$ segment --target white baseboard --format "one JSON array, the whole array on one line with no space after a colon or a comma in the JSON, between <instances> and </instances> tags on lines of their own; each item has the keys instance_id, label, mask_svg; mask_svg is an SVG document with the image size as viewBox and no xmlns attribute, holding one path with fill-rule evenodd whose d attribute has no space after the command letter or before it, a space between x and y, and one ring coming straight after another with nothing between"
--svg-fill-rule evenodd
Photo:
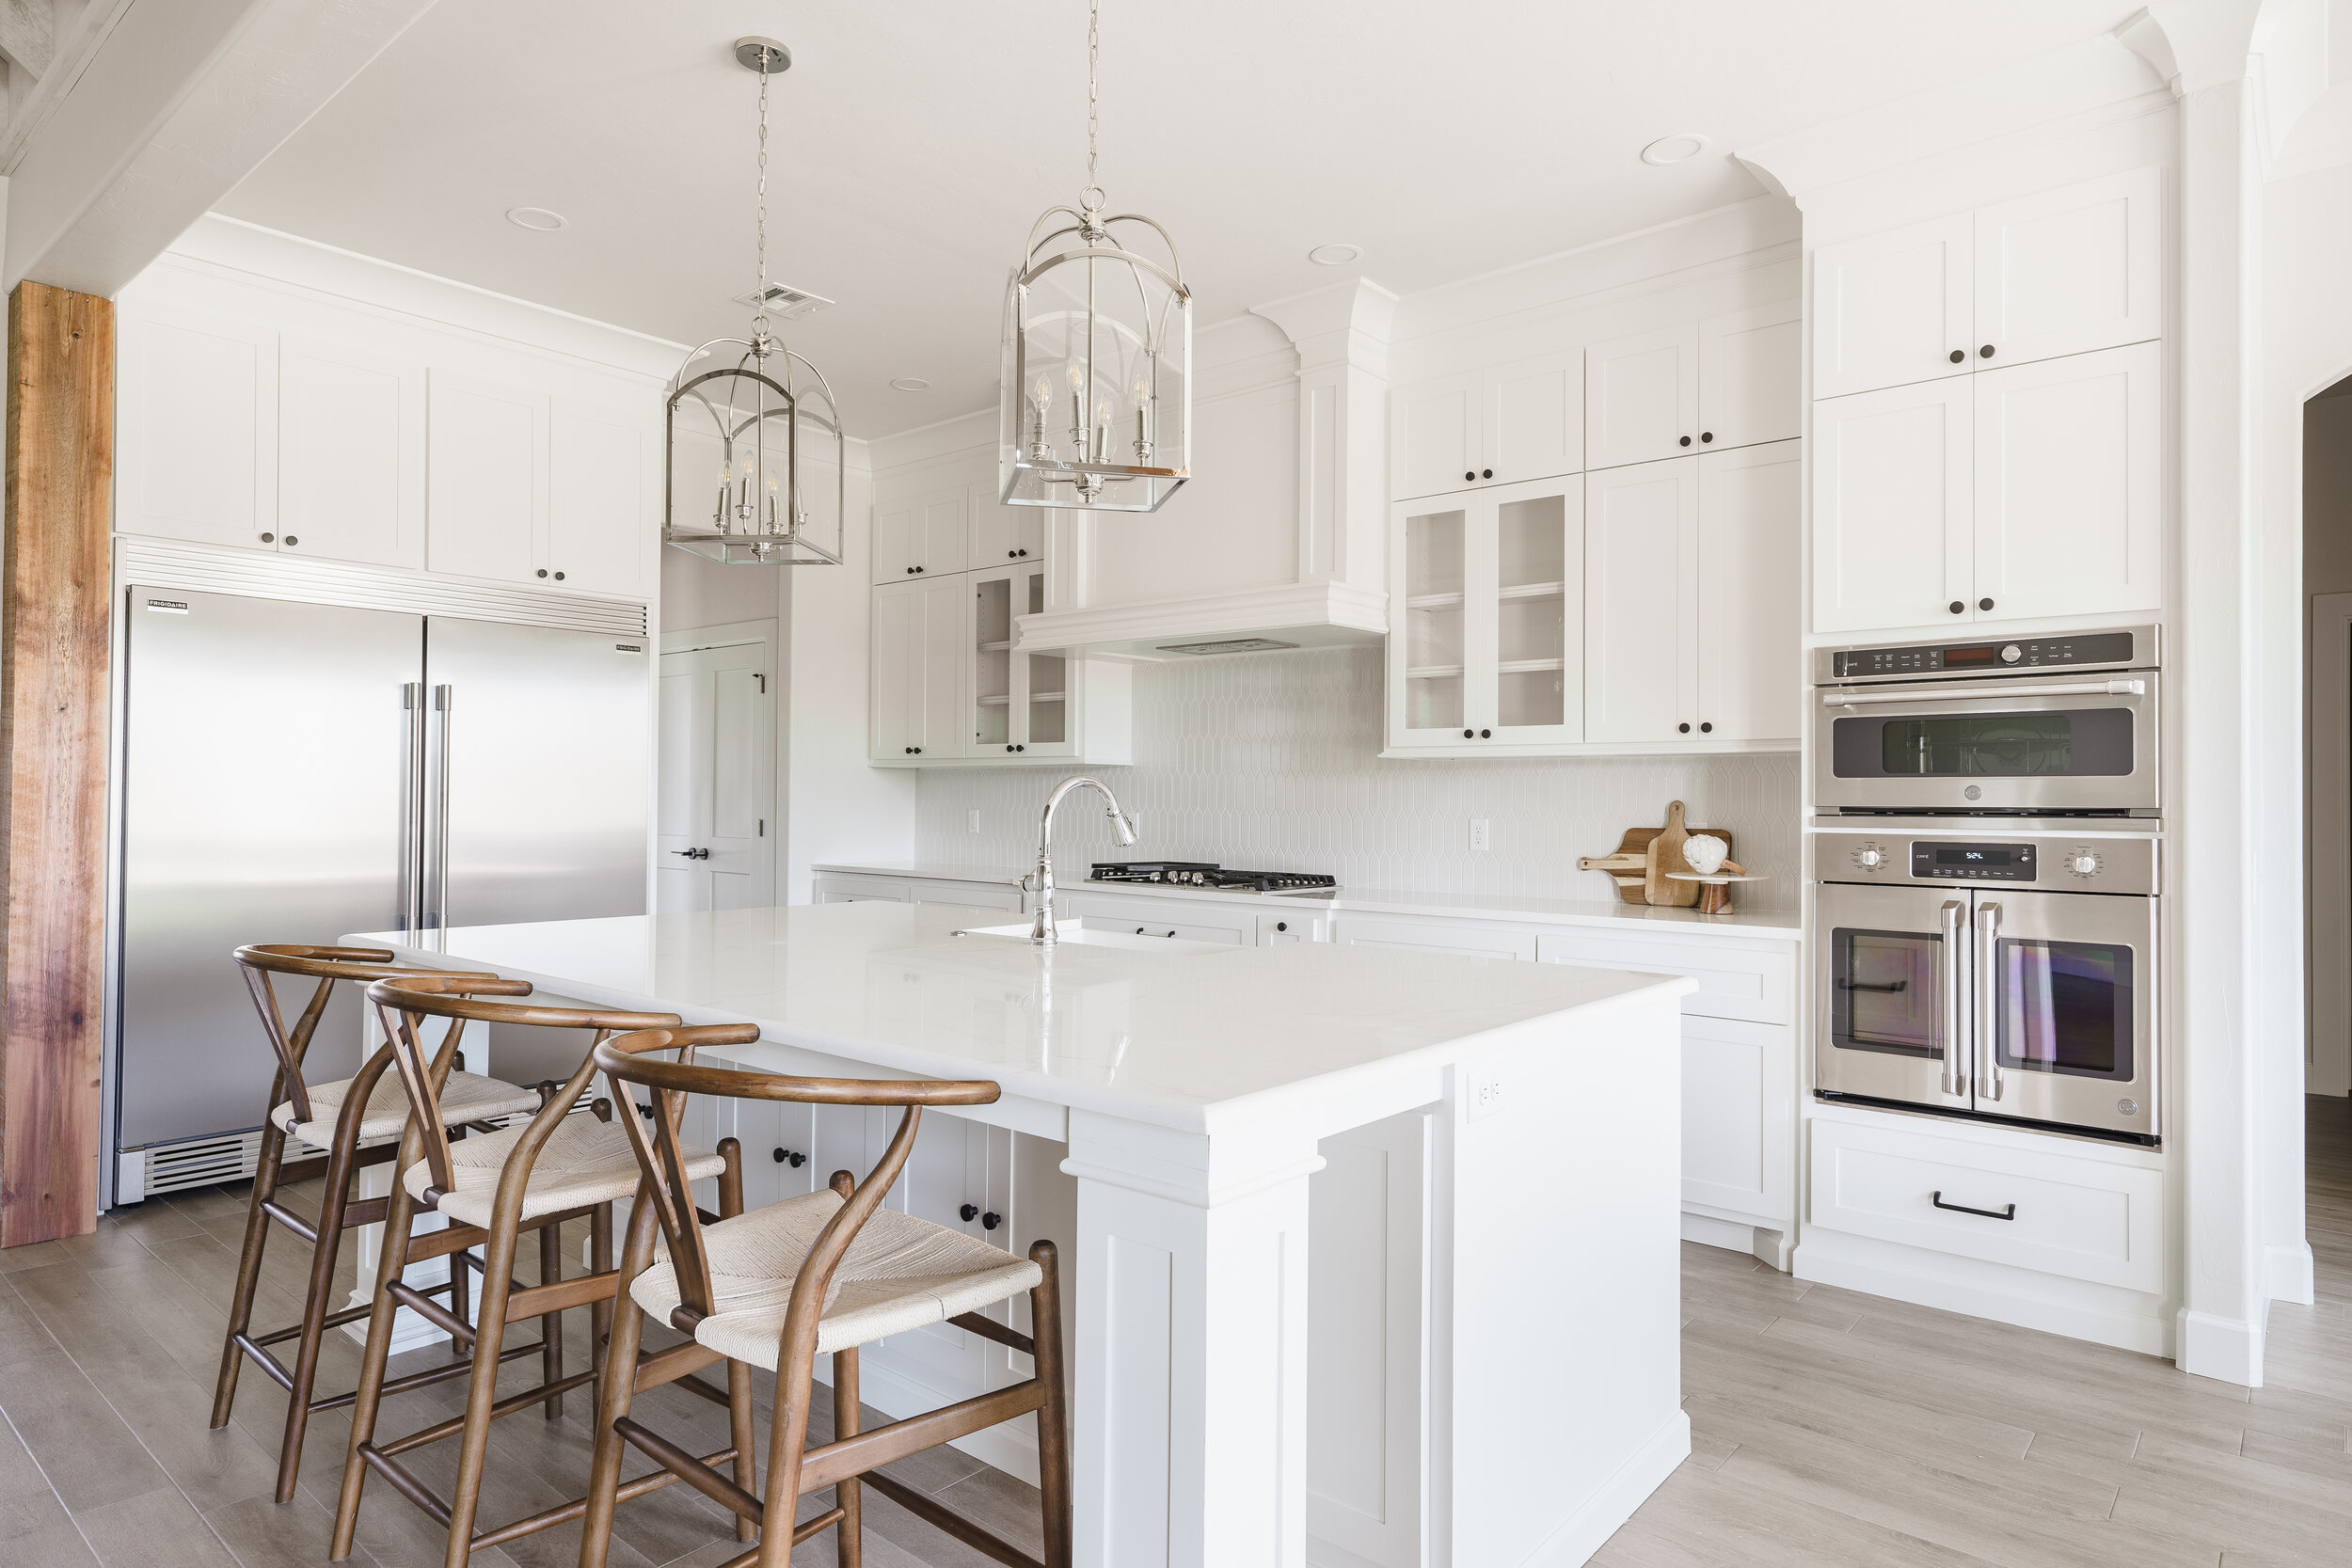
<instances>
[{"instance_id":1,"label":"white baseboard","mask_svg":"<svg viewBox=\"0 0 2352 1568\"><path fill-rule=\"evenodd\" d=\"M2315 1284L2312 1254L2308 1243L2266 1246L2265 1254L2265 1273L2267 1299L2298 1305L2312 1305L2315 1299Z\"/></svg>"},{"instance_id":2,"label":"white baseboard","mask_svg":"<svg viewBox=\"0 0 2352 1568\"><path fill-rule=\"evenodd\" d=\"M1523 1561L1527 1568L1577 1568L1588 1560L1691 1453L1691 1428L1687 1414L1677 1408L1670 1419L1644 1442L1582 1506L1558 1528Z\"/></svg>"},{"instance_id":3,"label":"white baseboard","mask_svg":"<svg viewBox=\"0 0 2352 1568\"><path fill-rule=\"evenodd\" d=\"M396 1311L389 1354L393 1355L437 1343L447 1344L450 1336L409 1307L402 1307ZM421 1291L447 1282L451 1264L446 1256L410 1264L404 1274L405 1282ZM365 1317L342 1325L342 1332L364 1346L370 1324ZM349 1308L362 1308L371 1306L373 1291L355 1289L345 1306Z\"/></svg>"},{"instance_id":4,"label":"white baseboard","mask_svg":"<svg viewBox=\"0 0 2352 1568\"><path fill-rule=\"evenodd\" d=\"M1752 1256L1781 1273L1788 1272L1791 1248L1788 1232L1685 1211L1680 1214L1680 1236L1683 1241Z\"/></svg>"},{"instance_id":5,"label":"white baseboard","mask_svg":"<svg viewBox=\"0 0 2352 1568\"><path fill-rule=\"evenodd\" d=\"M2180 1351L2177 1361L2182 1370L2192 1374L2249 1387L2262 1387L2265 1341L2265 1328L2252 1323L2183 1309L2178 1315Z\"/></svg>"},{"instance_id":6,"label":"white baseboard","mask_svg":"<svg viewBox=\"0 0 2352 1568\"><path fill-rule=\"evenodd\" d=\"M2048 1292L2037 1292L2038 1276L2023 1270L2009 1270L1889 1244L1882 1256L1865 1258L1826 1248L1818 1228L1792 1255L1791 1271L1795 1277L2159 1356L2172 1354L2170 1319L2124 1311L2068 1297L2076 1282L2050 1279Z\"/></svg>"}]
</instances>

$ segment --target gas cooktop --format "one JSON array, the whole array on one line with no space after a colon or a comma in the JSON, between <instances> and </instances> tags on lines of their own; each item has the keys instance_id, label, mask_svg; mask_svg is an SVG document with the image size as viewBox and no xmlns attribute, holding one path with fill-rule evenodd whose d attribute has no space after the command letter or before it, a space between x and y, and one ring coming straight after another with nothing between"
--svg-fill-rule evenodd
<instances>
[{"instance_id":1,"label":"gas cooktop","mask_svg":"<svg viewBox=\"0 0 2352 1568\"><path fill-rule=\"evenodd\" d=\"M1326 892L1337 888L1336 877L1327 874L1225 869L1213 863L1169 862L1141 862L1134 863L1094 863L1089 879L1102 882L1169 885L1277 894Z\"/></svg>"}]
</instances>

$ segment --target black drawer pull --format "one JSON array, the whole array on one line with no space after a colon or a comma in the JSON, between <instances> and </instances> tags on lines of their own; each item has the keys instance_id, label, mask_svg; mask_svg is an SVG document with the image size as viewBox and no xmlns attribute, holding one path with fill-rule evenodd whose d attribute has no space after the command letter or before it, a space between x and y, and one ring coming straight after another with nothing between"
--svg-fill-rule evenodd
<instances>
[{"instance_id":1,"label":"black drawer pull","mask_svg":"<svg viewBox=\"0 0 2352 1568\"><path fill-rule=\"evenodd\" d=\"M1842 981L1836 982L1836 989L1851 991L1899 993L1906 991L1909 984L1907 980L1889 983L1868 983Z\"/></svg>"},{"instance_id":2,"label":"black drawer pull","mask_svg":"<svg viewBox=\"0 0 2352 1568\"><path fill-rule=\"evenodd\" d=\"M1937 1189L1932 1196L1932 1205L1939 1209L2004 1221L2014 1221L2017 1207L2014 1202L2005 1205L2004 1210L1997 1212L1945 1202L1941 1191Z\"/></svg>"}]
</instances>

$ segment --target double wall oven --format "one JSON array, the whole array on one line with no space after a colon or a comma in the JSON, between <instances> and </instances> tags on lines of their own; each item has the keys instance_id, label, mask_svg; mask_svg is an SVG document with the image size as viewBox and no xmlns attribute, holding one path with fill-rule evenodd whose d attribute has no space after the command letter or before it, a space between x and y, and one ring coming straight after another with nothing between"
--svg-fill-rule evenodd
<instances>
[{"instance_id":1,"label":"double wall oven","mask_svg":"<svg viewBox=\"0 0 2352 1568\"><path fill-rule=\"evenodd\" d=\"M2159 1141L2157 661L2153 626L2030 640L1820 651L1816 672L1815 821L1810 838L1816 901L1814 1089L1818 1098L2032 1125L2153 1145Z\"/></svg>"}]
</instances>

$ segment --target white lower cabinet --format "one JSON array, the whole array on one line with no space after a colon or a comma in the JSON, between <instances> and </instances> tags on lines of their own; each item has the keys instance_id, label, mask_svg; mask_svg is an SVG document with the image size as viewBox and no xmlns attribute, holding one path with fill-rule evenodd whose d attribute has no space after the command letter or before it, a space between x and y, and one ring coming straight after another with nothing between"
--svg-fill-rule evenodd
<instances>
[{"instance_id":1,"label":"white lower cabinet","mask_svg":"<svg viewBox=\"0 0 2352 1568\"><path fill-rule=\"evenodd\" d=\"M1057 891L1056 898L1057 919L1082 918L1086 925L1141 936L1239 945L1259 945L1258 916L1248 906L1209 903L1186 904L1146 898L1120 898L1089 892L1073 893Z\"/></svg>"},{"instance_id":2,"label":"white lower cabinet","mask_svg":"<svg viewBox=\"0 0 2352 1568\"><path fill-rule=\"evenodd\" d=\"M1333 917L1331 941L1355 944L1404 948L1462 956L1534 960L1539 939L1534 934L1470 925L1438 925L1378 915L1363 915L1342 912Z\"/></svg>"},{"instance_id":3,"label":"white lower cabinet","mask_svg":"<svg viewBox=\"0 0 2352 1568\"><path fill-rule=\"evenodd\" d=\"M1682 1031L1683 1201L1686 1211L1703 1211L1716 1218L1786 1232L1793 1211L1796 1075L1791 1028L1686 1014Z\"/></svg>"}]
</instances>

